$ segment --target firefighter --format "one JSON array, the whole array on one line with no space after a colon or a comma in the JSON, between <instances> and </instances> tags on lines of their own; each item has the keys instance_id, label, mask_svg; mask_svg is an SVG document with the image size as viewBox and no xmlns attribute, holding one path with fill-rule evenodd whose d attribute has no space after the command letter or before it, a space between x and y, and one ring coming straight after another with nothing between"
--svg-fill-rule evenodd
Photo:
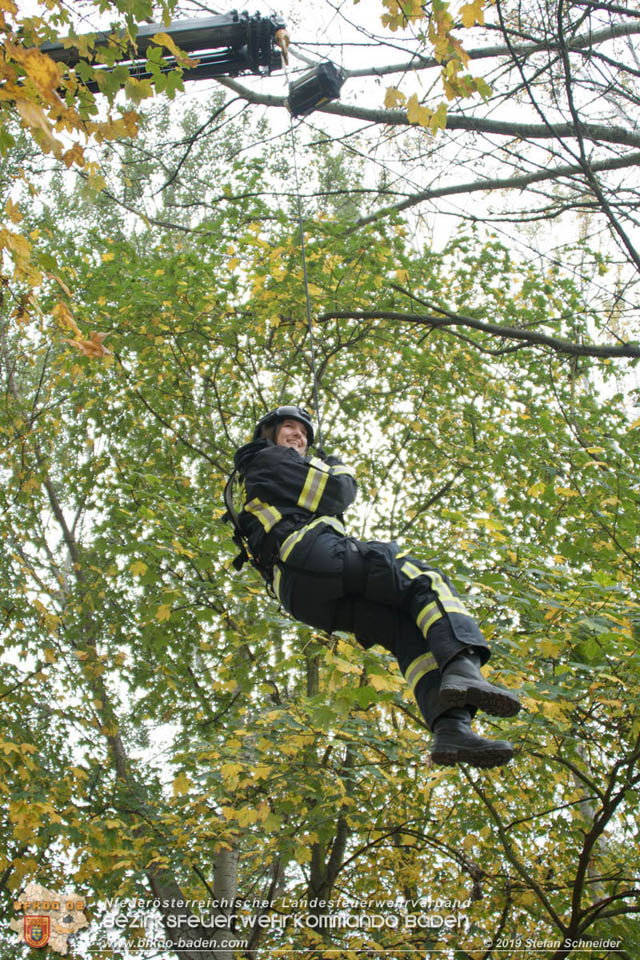
<instances>
[{"instance_id":1,"label":"firefighter","mask_svg":"<svg viewBox=\"0 0 640 960\"><path fill-rule=\"evenodd\" d=\"M488 739L473 732L470 723L477 709L499 717L514 716L521 707L515 692L487 682L479 668L490 658L489 646L446 575L401 551L395 542L360 541L347 534L342 515L355 499L357 487L353 469L319 450L309 453L315 439L311 415L301 407L292 405L274 409L257 422L252 441L236 451L235 466L244 483L245 503L238 520L252 558L284 608L298 621L330 633L336 630L351 632L365 649L378 643L394 655L433 736L431 755L433 763L451 765L462 761L478 768L505 765L515 753L509 741Z\"/></svg>"}]
</instances>

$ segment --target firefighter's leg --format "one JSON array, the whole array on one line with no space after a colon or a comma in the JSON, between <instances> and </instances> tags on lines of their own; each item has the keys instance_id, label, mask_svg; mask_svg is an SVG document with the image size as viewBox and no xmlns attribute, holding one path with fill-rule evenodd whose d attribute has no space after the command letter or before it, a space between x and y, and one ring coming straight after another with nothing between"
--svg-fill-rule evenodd
<instances>
[{"instance_id":1,"label":"firefighter's leg","mask_svg":"<svg viewBox=\"0 0 640 960\"><path fill-rule=\"evenodd\" d=\"M279 571L277 591L282 603L296 619L329 632L338 629L354 633L361 644L367 648L378 642L395 655L425 720L434 733L432 756L435 763L468 762L480 768L505 763L514 753L507 741L492 741L473 734L470 725L476 706L468 705L452 709L440 700L440 692L448 672L470 648L453 633L448 617L443 615L435 619L426 630L420 630L409 611L411 598L397 565L375 550L376 564L349 562L349 555L358 553L367 561L363 545L328 533L318 537L304 556L294 556L290 567L285 566ZM471 627L465 625L470 637L479 641L472 649L482 646L488 659L488 649L475 623L466 615ZM465 695L475 687L473 682L466 682ZM393 551L395 545L374 545Z\"/></svg>"},{"instance_id":2,"label":"firefighter's leg","mask_svg":"<svg viewBox=\"0 0 640 960\"><path fill-rule=\"evenodd\" d=\"M344 595L345 591L343 582L344 556L348 540L332 531L318 535L309 546L303 541L292 553L288 562L277 567L274 582L274 589L284 608L297 620L330 633L332 629L336 604Z\"/></svg>"},{"instance_id":3,"label":"firefighter's leg","mask_svg":"<svg viewBox=\"0 0 640 960\"><path fill-rule=\"evenodd\" d=\"M432 659L429 669L439 669L440 677L436 709L441 713L452 708L478 708L496 716L512 716L521 708L516 693L488 682L479 669L489 658L490 652L485 639L448 578L438 570L408 556L399 555L396 543L363 542L358 544L367 566L365 598L406 610L424 639ZM422 671L422 661L418 660L418 666Z\"/></svg>"},{"instance_id":4,"label":"firefighter's leg","mask_svg":"<svg viewBox=\"0 0 640 960\"><path fill-rule=\"evenodd\" d=\"M502 740L494 741L475 734L470 727L475 708L442 709L439 699L442 674L423 636L409 616L400 609L370 601L360 597L347 597L336 604L334 628L354 633L358 641L367 648L378 642L394 654L427 724L434 734L431 750L432 761L437 764L450 764L465 762L477 767L490 767L502 765L513 757L513 749L510 743Z\"/></svg>"}]
</instances>

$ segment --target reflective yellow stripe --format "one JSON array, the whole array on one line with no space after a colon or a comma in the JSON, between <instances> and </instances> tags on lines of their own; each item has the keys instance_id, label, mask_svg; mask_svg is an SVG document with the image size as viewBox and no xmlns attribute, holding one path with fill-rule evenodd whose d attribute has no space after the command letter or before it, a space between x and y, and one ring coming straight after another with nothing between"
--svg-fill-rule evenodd
<instances>
[{"instance_id":1,"label":"reflective yellow stripe","mask_svg":"<svg viewBox=\"0 0 640 960\"><path fill-rule=\"evenodd\" d=\"M467 609L459 597L455 595L451 589L445 582L439 573L433 571L428 574L431 578L432 586L436 593L445 611L449 613L457 613L462 615L469 616Z\"/></svg>"},{"instance_id":2,"label":"reflective yellow stripe","mask_svg":"<svg viewBox=\"0 0 640 960\"><path fill-rule=\"evenodd\" d=\"M328 480L328 474L310 466L302 492L297 502L298 506L313 513L317 509Z\"/></svg>"},{"instance_id":3,"label":"reflective yellow stripe","mask_svg":"<svg viewBox=\"0 0 640 960\"><path fill-rule=\"evenodd\" d=\"M469 613L462 601L457 598L453 597L442 602L443 609L448 613L454 613L465 616L470 617Z\"/></svg>"},{"instance_id":4,"label":"reflective yellow stripe","mask_svg":"<svg viewBox=\"0 0 640 960\"><path fill-rule=\"evenodd\" d=\"M434 601L424 607L417 616L416 621L418 627L426 638L429 629L442 615L437 603Z\"/></svg>"},{"instance_id":5,"label":"reflective yellow stripe","mask_svg":"<svg viewBox=\"0 0 640 960\"><path fill-rule=\"evenodd\" d=\"M347 475L355 478L355 472L354 468L344 465L336 465L331 467L331 474L336 476L339 475Z\"/></svg>"},{"instance_id":6,"label":"reflective yellow stripe","mask_svg":"<svg viewBox=\"0 0 640 960\"><path fill-rule=\"evenodd\" d=\"M329 516L324 516L317 519L291 534L285 539L280 548L280 558L285 562L294 548L304 537L309 531L321 524L329 525L338 532L344 535L346 532L343 524L337 518Z\"/></svg>"},{"instance_id":7,"label":"reflective yellow stripe","mask_svg":"<svg viewBox=\"0 0 640 960\"><path fill-rule=\"evenodd\" d=\"M328 473L332 471L328 464L316 457L311 457L308 462L309 464L322 472Z\"/></svg>"},{"instance_id":8,"label":"reflective yellow stripe","mask_svg":"<svg viewBox=\"0 0 640 960\"><path fill-rule=\"evenodd\" d=\"M427 653L421 655L410 663L404 674L411 691L413 694L418 683L426 674L435 669L438 669L435 659L431 653Z\"/></svg>"},{"instance_id":9,"label":"reflective yellow stripe","mask_svg":"<svg viewBox=\"0 0 640 960\"><path fill-rule=\"evenodd\" d=\"M282 515L277 508L261 501L256 498L245 505L245 510L255 516L261 523L267 533L282 519Z\"/></svg>"},{"instance_id":10,"label":"reflective yellow stripe","mask_svg":"<svg viewBox=\"0 0 640 960\"><path fill-rule=\"evenodd\" d=\"M405 561L401 568L402 572L411 579L416 578L425 574L425 571L422 570L415 565L408 561Z\"/></svg>"},{"instance_id":11,"label":"reflective yellow stripe","mask_svg":"<svg viewBox=\"0 0 640 960\"><path fill-rule=\"evenodd\" d=\"M427 571L422 570L407 560L401 567L402 572L412 579L422 576L428 577L431 582L431 586L437 597L444 611L448 613L455 613L466 616L470 616L462 600L456 595L438 572L433 570ZM419 615L418 620L429 609L425 607ZM425 633L424 626L418 623L421 630ZM429 625L438 618L434 616Z\"/></svg>"}]
</instances>

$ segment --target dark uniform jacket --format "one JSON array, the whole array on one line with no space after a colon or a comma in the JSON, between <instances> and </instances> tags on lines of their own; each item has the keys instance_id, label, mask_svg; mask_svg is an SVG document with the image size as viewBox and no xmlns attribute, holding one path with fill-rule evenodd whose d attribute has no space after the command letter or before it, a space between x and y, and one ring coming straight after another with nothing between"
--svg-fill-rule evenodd
<instances>
[{"instance_id":1,"label":"dark uniform jacket","mask_svg":"<svg viewBox=\"0 0 640 960\"><path fill-rule=\"evenodd\" d=\"M357 490L353 469L345 465L336 457L302 456L294 448L276 445L270 440L263 438L245 445L236 452L234 462L244 482L245 498L244 508L240 514L240 522L253 556L263 567L270 568L282 548L282 560L304 537L305 545L328 526L344 534L342 514L355 498Z\"/></svg>"}]
</instances>

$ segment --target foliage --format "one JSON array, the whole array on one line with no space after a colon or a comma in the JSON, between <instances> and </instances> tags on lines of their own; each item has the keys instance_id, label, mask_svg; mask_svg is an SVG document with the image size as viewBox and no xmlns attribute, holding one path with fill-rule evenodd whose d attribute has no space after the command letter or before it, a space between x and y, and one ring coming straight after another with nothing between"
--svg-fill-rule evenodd
<instances>
[{"instance_id":1,"label":"foliage","mask_svg":"<svg viewBox=\"0 0 640 960\"><path fill-rule=\"evenodd\" d=\"M6 908L29 879L85 895L94 924L76 953L124 957L124 947L105 946L104 901L114 897L210 899L221 895L268 903L245 908L251 947L353 957L361 947L393 957L438 946L460 956L496 956L484 943L501 938L620 939L629 958L638 952L637 881L629 852L637 841L640 742L636 504L640 423L618 381L625 367L473 330L355 315L373 306L402 315L413 297L508 328L534 329L576 344L607 338L568 269L546 272L518 259L488 231L462 231L436 253L395 218L353 232L323 210L307 221L310 290L316 333L326 443L356 467L362 491L351 529L362 536L399 539L455 576L493 645L492 675L525 692L526 709L516 722L481 721L481 729L513 738L519 754L511 766L492 771L433 769L426 763L428 735L394 665L378 650L363 652L348 635L322 636L285 618L253 572L229 569L235 550L222 518L221 489L235 450L258 417L282 397L311 403L309 350L296 223L286 197L267 203L263 187L286 182L288 161L270 146L242 161L243 126L195 140L203 118L194 111L177 140L194 146L144 222L60 171L36 204L20 198L26 230L38 232L43 265L39 313L23 311L9 286L2 314L2 474L0 520L6 552L0 575L3 734L0 884ZM141 191L152 174L132 143L103 153L103 174L111 196ZM347 164L307 154L303 182L354 178ZM380 928L326 926L348 902L347 916L387 917ZM148 114L145 147L167 146L169 119ZM298 913L317 918L305 927L280 918ZM424 925L439 915L454 917L451 929ZM558 945L557 958L580 953ZM135 921L123 933L135 943ZM222 946L203 957L227 957Z\"/></svg>"},{"instance_id":2,"label":"foliage","mask_svg":"<svg viewBox=\"0 0 640 960\"><path fill-rule=\"evenodd\" d=\"M135 42L138 26L154 12L152 0L116 0L115 4L99 0L75 4L75 9L61 0L49 0L45 3L28 5L22 10L14 0L3 0L0 7L0 152L5 156L18 146L15 130L15 120L34 138L38 151L62 161L67 168L76 167L84 171L90 184L98 190L103 184L97 164L85 154L87 142L99 143L135 135L139 117L134 109L115 103L116 95L123 89L135 104L156 92L175 92L175 78L179 84L180 66L161 75L162 47L171 39L158 33L155 46L149 49L149 64L158 68L151 81L139 81L130 76L127 67L114 65ZM37 309L37 295L40 284L48 275L39 261L37 235L28 235L22 227L23 216L9 179L3 205L8 223L0 229L0 252L4 279L25 285L24 308ZM66 48L76 49L80 59L76 67L68 67L53 60L41 47L52 41L62 43ZM109 44L100 46L96 41L97 28L88 34L86 24L107 13L110 19ZM168 23L175 0L161 0L156 13ZM18 166L16 178L31 185L28 170ZM101 95L99 99L89 90L88 83L96 81ZM103 19L99 28L106 31Z\"/></svg>"},{"instance_id":3,"label":"foliage","mask_svg":"<svg viewBox=\"0 0 640 960\"><path fill-rule=\"evenodd\" d=\"M387 88L384 104L388 109L406 105L408 123L421 125L433 133L446 127L447 111L447 101L470 97L477 93L486 99L491 95L491 87L481 78L473 77L465 72L470 59L462 44L453 31L457 27L470 28L476 25L484 26L484 0L477 0L463 5L460 9L461 24L456 20L448 2L437 0L427 7L421 2L400 3L396 0L382 0L387 12L382 15L382 24L393 32L413 27L421 44L431 51L433 58L438 64L442 64L441 81L446 98L435 110L421 103L416 92L409 97L396 87Z\"/></svg>"},{"instance_id":4,"label":"foliage","mask_svg":"<svg viewBox=\"0 0 640 960\"><path fill-rule=\"evenodd\" d=\"M366 177L353 189L367 198L353 229L398 213L411 214L410 224L448 234L448 223L490 221L510 245L545 258L549 265L564 263L566 245L588 236L593 249L619 260L619 276L610 278L600 309L614 309L620 338L635 338L637 297L633 295L640 264L635 238L636 181L629 172L638 166L640 141L634 118L638 100L637 14L632 8L589 0L554 0L543 4L498 0L494 3L419 3L408 0L382 0L379 23L364 4L336 6L328 0L315 0L310 16L292 32L292 74L308 70L309 59L328 58L341 66L346 76L339 101L325 103L302 122L313 141L341 142L347 151L369 157ZM286 110L287 99L281 88L222 79L221 83L248 103ZM295 21L298 5L282 0L281 10Z\"/></svg>"}]
</instances>

